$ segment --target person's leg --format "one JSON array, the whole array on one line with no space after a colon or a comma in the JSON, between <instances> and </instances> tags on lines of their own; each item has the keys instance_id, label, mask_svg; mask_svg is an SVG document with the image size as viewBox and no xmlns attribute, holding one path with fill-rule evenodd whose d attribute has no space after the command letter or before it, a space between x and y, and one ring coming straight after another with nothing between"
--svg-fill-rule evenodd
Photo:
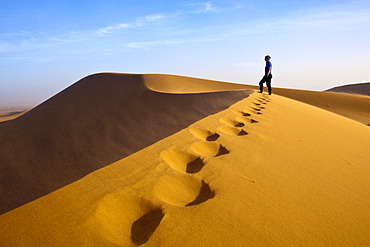
<instances>
[{"instance_id":1,"label":"person's leg","mask_svg":"<svg viewBox=\"0 0 370 247\"><path fill-rule=\"evenodd\" d=\"M268 92L270 96L272 93L271 83L272 75L269 75L266 81L266 84L268 88Z\"/></svg>"},{"instance_id":2,"label":"person's leg","mask_svg":"<svg viewBox=\"0 0 370 247\"><path fill-rule=\"evenodd\" d=\"M263 91L263 84L266 80L266 76L264 76L259 83L260 89L260 93L264 92Z\"/></svg>"}]
</instances>

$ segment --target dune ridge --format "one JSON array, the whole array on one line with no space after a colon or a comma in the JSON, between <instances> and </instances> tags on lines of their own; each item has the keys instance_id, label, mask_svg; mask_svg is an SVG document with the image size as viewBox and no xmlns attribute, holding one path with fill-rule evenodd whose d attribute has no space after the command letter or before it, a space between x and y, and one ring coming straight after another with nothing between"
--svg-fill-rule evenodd
<instances>
[{"instance_id":1,"label":"dune ridge","mask_svg":"<svg viewBox=\"0 0 370 247\"><path fill-rule=\"evenodd\" d=\"M217 81L189 77L174 75L162 75L158 76L157 74L144 74L143 79L146 86L150 89L157 92L177 94L191 93L205 93L223 91L234 91L245 90L250 87L247 85Z\"/></svg>"},{"instance_id":2,"label":"dune ridge","mask_svg":"<svg viewBox=\"0 0 370 247\"><path fill-rule=\"evenodd\" d=\"M248 96L251 91L244 90L240 91L243 87L232 84L215 82L198 79L189 79L193 83L197 84L197 91L173 94L172 91L178 91L178 85L186 84L187 78L174 76L160 75L147 75L102 73L89 76L81 80L20 117L0 125L0 197L3 201L0 205L0 214L8 211L49 193L81 178L97 169L123 158L180 130L200 119L225 109L235 102ZM149 89L146 84L153 88L161 89L161 93ZM164 80L166 87L161 86ZM217 89L212 89L213 83Z\"/></svg>"},{"instance_id":3,"label":"dune ridge","mask_svg":"<svg viewBox=\"0 0 370 247\"><path fill-rule=\"evenodd\" d=\"M369 104L368 89L368 83L361 83L336 87L323 92L282 88L273 88L276 94L306 103L320 108L358 121L367 125L370 121ZM146 87L153 91L166 93L179 94L189 93L189 94L205 92L230 91L247 90L259 90L258 86L236 83L231 83L174 75L142 74L141 76ZM19 116L14 116L5 120L10 120ZM0 115L0 123L3 121ZM353 93L358 94L360 95L354 95Z\"/></svg>"},{"instance_id":4,"label":"dune ridge","mask_svg":"<svg viewBox=\"0 0 370 247\"><path fill-rule=\"evenodd\" d=\"M363 124L312 106L277 95L267 96L255 93L234 104L227 109L202 119L184 129L48 195L0 216L0 222L4 229L0 237L2 243L20 246L190 246L365 246L370 245L370 217L369 213L370 173L369 161L370 131ZM187 172L186 167L198 157L202 163L196 172ZM247 132L247 136L220 130L221 125Z\"/></svg>"}]
</instances>

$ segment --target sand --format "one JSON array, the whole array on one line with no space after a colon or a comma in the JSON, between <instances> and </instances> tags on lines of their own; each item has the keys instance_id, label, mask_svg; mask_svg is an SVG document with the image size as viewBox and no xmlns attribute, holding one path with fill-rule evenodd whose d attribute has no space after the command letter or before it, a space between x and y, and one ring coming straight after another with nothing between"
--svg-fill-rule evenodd
<instances>
[{"instance_id":1,"label":"sand","mask_svg":"<svg viewBox=\"0 0 370 247\"><path fill-rule=\"evenodd\" d=\"M299 101L280 96L238 91L244 87L225 84L225 89L247 94L244 98L231 103L224 109L200 118L177 131L125 157L92 172L80 179L55 191L0 216L1 233L0 241L5 246L320 246L370 246L370 240L370 162L370 128L362 123ZM158 81L152 85L144 81L144 85L163 92L170 89ZM345 106L345 101L336 98L337 105ZM212 87L212 82L204 80L205 88ZM177 85L172 92L180 95L181 90ZM197 108L207 108L208 104L198 104ZM222 90L222 85L214 81L215 86ZM332 98L328 97L327 102L331 103Z\"/></svg>"},{"instance_id":2,"label":"sand","mask_svg":"<svg viewBox=\"0 0 370 247\"><path fill-rule=\"evenodd\" d=\"M273 90L276 94L300 101L346 117L357 121L362 123L366 125L370 122L370 96L350 94L343 93L327 92L319 92L302 90L282 89L278 88Z\"/></svg>"}]
</instances>

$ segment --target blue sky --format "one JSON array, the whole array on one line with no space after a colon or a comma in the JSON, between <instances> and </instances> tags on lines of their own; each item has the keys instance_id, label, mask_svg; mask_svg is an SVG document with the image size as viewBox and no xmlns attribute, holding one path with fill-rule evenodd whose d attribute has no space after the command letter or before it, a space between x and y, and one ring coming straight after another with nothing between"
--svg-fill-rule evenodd
<instances>
[{"instance_id":1,"label":"blue sky","mask_svg":"<svg viewBox=\"0 0 370 247\"><path fill-rule=\"evenodd\" d=\"M264 56L269 53L272 57L273 69L273 86L321 91L338 85L370 81L370 2L361 0L355 1L319 1L313 0L301 1L215 0L211 1L127 0L107 0L103 1L83 0L16 0L8 1L0 0L0 108L34 106L47 99L87 75L100 72L145 73L165 73L256 85L264 73Z\"/></svg>"}]
</instances>

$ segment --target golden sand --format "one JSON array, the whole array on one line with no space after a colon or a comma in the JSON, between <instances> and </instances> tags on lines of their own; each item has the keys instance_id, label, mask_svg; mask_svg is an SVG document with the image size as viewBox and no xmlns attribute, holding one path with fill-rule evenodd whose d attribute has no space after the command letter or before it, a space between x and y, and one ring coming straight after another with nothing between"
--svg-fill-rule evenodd
<instances>
[{"instance_id":1,"label":"golden sand","mask_svg":"<svg viewBox=\"0 0 370 247\"><path fill-rule=\"evenodd\" d=\"M318 92L301 90L283 89L275 89L274 91L279 95L291 98L323 109L332 112L352 119L362 123L366 125L370 122L370 96L350 94L343 93L327 92Z\"/></svg>"},{"instance_id":2,"label":"golden sand","mask_svg":"<svg viewBox=\"0 0 370 247\"><path fill-rule=\"evenodd\" d=\"M254 94L217 113L204 118L178 132L126 157L50 194L0 216L1 233L0 242L5 246L209 246L370 246L370 129L363 124L307 104L276 95Z\"/></svg>"}]
</instances>

